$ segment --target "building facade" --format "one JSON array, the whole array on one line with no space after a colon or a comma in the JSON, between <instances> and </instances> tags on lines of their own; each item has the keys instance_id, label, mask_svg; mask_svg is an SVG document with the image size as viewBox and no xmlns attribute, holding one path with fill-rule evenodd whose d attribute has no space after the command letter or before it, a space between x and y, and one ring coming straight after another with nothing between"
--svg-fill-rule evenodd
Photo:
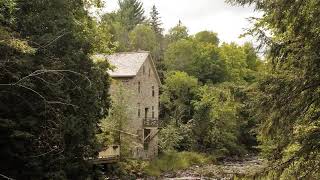
<instances>
[{"instance_id":1,"label":"building facade","mask_svg":"<svg viewBox=\"0 0 320 180\"><path fill-rule=\"evenodd\" d=\"M161 83L154 63L149 53L150 52L127 52L125 53L117 53L106 57L109 62L114 68L109 73L112 78L112 83L110 89L110 95L115 94L120 84L126 90L128 101L128 109L127 113L129 117L128 122L125 126L125 130L131 134L137 135L132 138L132 143L130 143L130 150L134 158L150 159L156 157L158 153L158 142L159 112L159 88Z\"/></svg>"}]
</instances>

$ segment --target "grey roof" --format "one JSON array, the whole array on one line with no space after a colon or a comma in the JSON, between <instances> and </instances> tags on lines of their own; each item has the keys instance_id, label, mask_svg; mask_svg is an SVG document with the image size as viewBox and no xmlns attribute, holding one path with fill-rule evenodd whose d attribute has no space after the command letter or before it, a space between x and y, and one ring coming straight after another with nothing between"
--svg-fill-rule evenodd
<instances>
[{"instance_id":1,"label":"grey roof","mask_svg":"<svg viewBox=\"0 0 320 180\"><path fill-rule=\"evenodd\" d=\"M124 53L116 53L111 55L107 55L106 57L108 61L114 68L113 70L109 70L108 73L109 73L111 77L135 77L142 65L148 57L149 56L149 52L126 52Z\"/></svg>"}]
</instances>

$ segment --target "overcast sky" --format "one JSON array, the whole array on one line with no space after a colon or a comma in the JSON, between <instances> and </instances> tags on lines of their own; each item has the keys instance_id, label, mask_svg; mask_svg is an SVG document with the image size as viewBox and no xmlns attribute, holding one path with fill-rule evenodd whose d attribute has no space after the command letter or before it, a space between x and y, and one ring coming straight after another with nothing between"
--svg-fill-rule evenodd
<instances>
[{"instance_id":1,"label":"overcast sky","mask_svg":"<svg viewBox=\"0 0 320 180\"><path fill-rule=\"evenodd\" d=\"M187 26L190 34L194 34L199 31L206 30L217 32L221 41L225 42L229 42L233 41L241 44L246 41L250 41L253 39L249 37L239 39L239 36L246 31L244 29L250 27L247 18L254 16L255 17L259 16L259 12L254 12L253 8L249 7L234 7L224 2L224 0L140 0L144 5L145 10L148 17L151 7L155 4L160 14L163 25L166 31L177 24L180 19L183 24ZM106 12L110 12L118 9L117 0L104 0L106 8L103 10Z\"/></svg>"}]
</instances>

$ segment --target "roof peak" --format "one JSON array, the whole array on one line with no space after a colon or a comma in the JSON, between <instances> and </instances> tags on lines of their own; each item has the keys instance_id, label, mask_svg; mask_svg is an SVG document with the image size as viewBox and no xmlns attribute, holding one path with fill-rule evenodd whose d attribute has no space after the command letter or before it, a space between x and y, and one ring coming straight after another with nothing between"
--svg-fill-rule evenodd
<instances>
[{"instance_id":1,"label":"roof peak","mask_svg":"<svg viewBox=\"0 0 320 180\"><path fill-rule=\"evenodd\" d=\"M128 77L136 76L136 75L143 64L149 56L149 52L123 52L121 53L117 53L109 55L106 56L107 59L109 63L115 67L113 70L109 71L110 76L113 77L119 77L119 76L123 77L127 76Z\"/></svg>"},{"instance_id":2,"label":"roof peak","mask_svg":"<svg viewBox=\"0 0 320 180\"><path fill-rule=\"evenodd\" d=\"M110 55L119 54L130 54L143 53L148 53L149 55L150 51L149 51L137 50L139 51L135 51L123 52L117 52Z\"/></svg>"}]
</instances>

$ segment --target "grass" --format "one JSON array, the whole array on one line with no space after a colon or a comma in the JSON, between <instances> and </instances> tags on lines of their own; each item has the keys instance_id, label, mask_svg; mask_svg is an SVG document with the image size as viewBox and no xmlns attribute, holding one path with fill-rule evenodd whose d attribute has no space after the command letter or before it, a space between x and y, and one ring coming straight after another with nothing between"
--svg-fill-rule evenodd
<instances>
[{"instance_id":1,"label":"grass","mask_svg":"<svg viewBox=\"0 0 320 180\"><path fill-rule=\"evenodd\" d=\"M176 171L179 170L186 169L191 166L196 165L201 165L206 164L212 161L213 159L212 157L208 157L208 155L196 153L194 152L167 152L163 154L158 157L160 158L154 160L147 166L146 166L144 170L147 175L154 176L159 176L164 172Z\"/></svg>"}]
</instances>

